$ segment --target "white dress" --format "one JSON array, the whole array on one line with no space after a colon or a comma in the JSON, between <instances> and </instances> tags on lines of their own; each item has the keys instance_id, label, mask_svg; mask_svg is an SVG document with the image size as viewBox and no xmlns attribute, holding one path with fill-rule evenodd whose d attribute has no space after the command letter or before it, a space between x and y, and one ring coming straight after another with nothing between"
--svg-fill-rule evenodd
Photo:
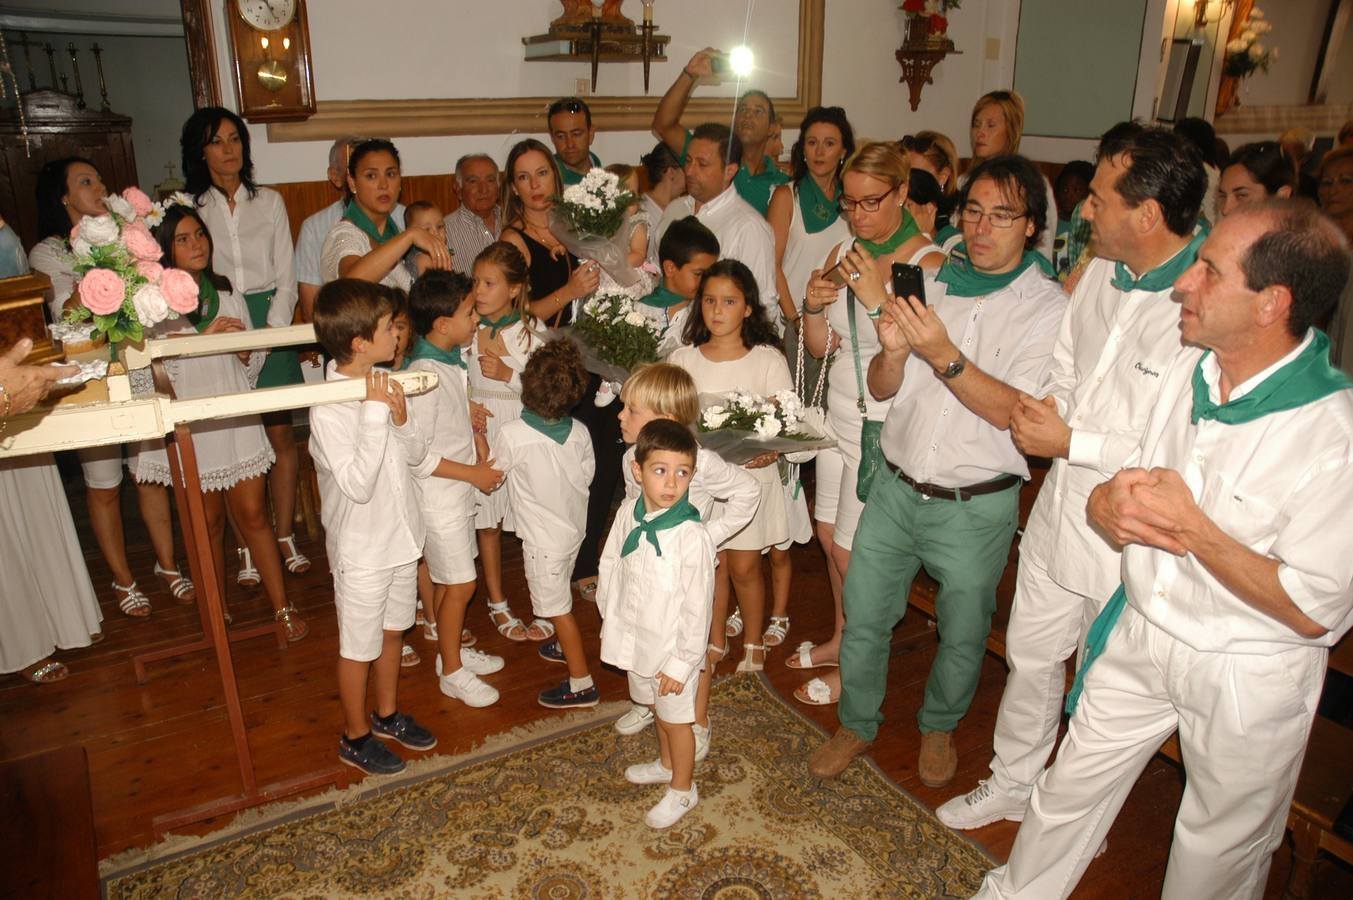
<instances>
[{"instance_id":1,"label":"white dress","mask_svg":"<svg viewBox=\"0 0 1353 900\"><path fill-rule=\"evenodd\" d=\"M507 352L501 359L514 373L507 383L483 377L479 364L481 338L487 338L487 329L482 327L477 330L469 349L468 364L469 400L483 405L492 414L487 421L487 436L490 446L494 446L503 425L520 418L522 409L520 376L531 353L543 343L543 337L519 321L500 330L498 336ZM489 495L477 491L476 528L492 528L501 525L504 530L516 531L506 490L501 488Z\"/></svg>"},{"instance_id":2,"label":"white dress","mask_svg":"<svg viewBox=\"0 0 1353 900\"><path fill-rule=\"evenodd\" d=\"M701 394L722 394L735 390L749 391L764 397L793 387L787 361L778 347L756 346L739 360L716 362L707 359L698 346L682 346L672 353L667 362L687 369ZM787 541L790 537L785 489L780 480L778 466L774 464L748 471L761 487L761 499L756 513L749 524L721 546L725 549L760 551ZM712 517L717 518L722 512L717 502Z\"/></svg>"},{"instance_id":3,"label":"white dress","mask_svg":"<svg viewBox=\"0 0 1353 900\"><path fill-rule=\"evenodd\" d=\"M259 416L252 415L223 420L212 420L193 423L191 429L201 484L204 491L226 490L247 479L265 474L272 466L275 456ZM185 399L250 390L265 357L262 353L254 353L247 368L233 352L210 356L166 360L166 369L178 398ZM128 468L137 482L173 485L163 440L157 439L137 444L128 459ZM221 292L218 315L239 318L248 328L249 318L243 299L233 292ZM165 321L155 336L197 333L185 319Z\"/></svg>"},{"instance_id":4,"label":"white dress","mask_svg":"<svg viewBox=\"0 0 1353 900\"><path fill-rule=\"evenodd\" d=\"M321 254L321 276L325 283L339 278L339 264L342 259L349 256L363 257L373 250L371 239L356 224L341 218L325 238ZM392 268L378 283L408 291L414 281L406 267L397 261Z\"/></svg>"},{"instance_id":5,"label":"white dress","mask_svg":"<svg viewBox=\"0 0 1353 900\"><path fill-rule=\"evenodd\" d=\"M843 218L839 216L830 226L816 233L807 233L799 203L797 186L791 186L792 217L781 266L791 296L796 307L802 307L808 281L814 269L823 267L832 249L852 238L849 229Z\"/></svg>"},{"instance_id":6,"label":"white dress","mask_svg":"<svg viewBox=\"0 0 1353 900\"><path fill-rule=\"evenodd\" d=\"M14 673L49 656L57 647L65 649L90 646L90 635L99 632L102 615L90 579L57 468L49 453L0 461L0 566L5 582L0 595L0 673Z\"/></svg>"}]
</instances>

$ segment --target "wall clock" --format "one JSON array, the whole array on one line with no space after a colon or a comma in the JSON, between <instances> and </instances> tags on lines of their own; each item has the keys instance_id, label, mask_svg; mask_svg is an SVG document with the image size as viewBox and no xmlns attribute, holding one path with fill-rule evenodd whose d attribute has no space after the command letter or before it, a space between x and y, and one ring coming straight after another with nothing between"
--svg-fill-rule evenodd
<instances>
[{"instance_id":1,"label":"wall clock","mask_svg":"<svg viewBox=\"0 0 1353 900\"><path fill-rule=\"evenodd\" d=\"M240 116L251 122L299 121L310 117L316 110L305 0L226 0L225 6Z\"/></svg>"}]
</instances>

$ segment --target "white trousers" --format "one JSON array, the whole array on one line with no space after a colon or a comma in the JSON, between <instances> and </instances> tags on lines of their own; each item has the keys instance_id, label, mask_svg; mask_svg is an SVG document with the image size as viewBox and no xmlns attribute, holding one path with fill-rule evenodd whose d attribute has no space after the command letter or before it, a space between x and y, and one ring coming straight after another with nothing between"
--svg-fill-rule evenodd
<instances>
[{"instance_id":1,"label":"white trousers","mask_svg":"<svg viewBox=\"0 0 1353 900\"><path fill-rule=\"evenodd\" d=\"M1272 855L1280 842L1322 684L1328 651L1304 646L1272 655L1198 652L1153 625L1128 606L1102 654L1088 673L1080 702L1054 764L1038 780L1007 864L990 871L976 898L1066 898L1076 886L1143 768L1172 731L1178 728L1186 777L1161 896L1167 900L1261 898Z\"/></svg>"},{"instance_id":2,"label":"white trousers","mask_svg":"<svg viewBox=\"0 0 1353 900\"><path fill-rule=\"evenodd\" d=\"M994 731L995 756L991 765L995 786L1007 793L1028 795L1051 755L1061 717L1065 687L1065 662L1083 645L1087 631L1112 594L1111 590L1102 597L1088 597L1062 587L1050 578L1044 565L1023 554L1019 562L1013 605L1006 635L1006 659L1009 669Z\"/></svg>"}]
</instances>

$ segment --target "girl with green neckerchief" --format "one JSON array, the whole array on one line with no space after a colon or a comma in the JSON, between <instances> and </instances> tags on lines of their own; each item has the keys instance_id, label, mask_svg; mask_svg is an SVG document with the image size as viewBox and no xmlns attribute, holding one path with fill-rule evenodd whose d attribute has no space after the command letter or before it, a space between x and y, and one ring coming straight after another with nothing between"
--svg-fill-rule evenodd
<instances>
[{"instance_id":1,"label":"girl with green neckerchief","mask_svg":"<svg viewBox=\"0 0 1353 900\"><path fill-rule=\"evenodd\" d=\"M926 238L906 208L911 164L895 144L865 143L845 162L842 175L841 214L855 240L834 247L807 283L801 323L808 352L820 358L835 354L827 387L827 423L837 438L839 447L820 451L817 458L817 489L814 512L819 540L826 551L836 611L836 627L827 642L805 645L786 662L792 669L828 668L822 676L810 680L795 691L796 700L813 705L835 704L841 690L836 668L843 624L841 587L848 567L852 540L864 505L858 490L862 463L868 463L870 441L874 442L889 405L873 400L863 377L880 346L874 320L891 285L892 263L916 264L934 273L944 261L943 253ZM849 290L821 276L839 261Z\"/></svg>"}]
</instances>

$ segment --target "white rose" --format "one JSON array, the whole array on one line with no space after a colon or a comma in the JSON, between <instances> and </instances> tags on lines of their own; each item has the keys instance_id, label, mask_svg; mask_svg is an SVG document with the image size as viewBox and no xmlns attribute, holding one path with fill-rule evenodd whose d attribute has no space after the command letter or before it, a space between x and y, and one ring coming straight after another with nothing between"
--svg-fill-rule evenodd
<instances>
[{"instance_id":1,"label":"white rose","mask_svg":"<svg viewBox=\"0 0 1353 900\"><path fill-rule=\"evenodd\" d=\"M1254 43L1249 49L1249 54L1252 59L1257 61L1262 59L1265 51L1263 45L1259 43Z\"/></svg>"},{"instance_id":2,"label":"white rose","mask_svg":"<svg viewBox=\"0 0 1353 900\"><path fill-rule=\"evenodd\" d=\"M1226 52L1234 54L1245 52L1246 46L1244 42L1237 38L1230 41L1226 44Z\"/></svg>"},{"instance_id":3,"label":"white rose","mask_svg":"<svg viewBox=\"0 0 1353 900\"><path fill-rule=\"evenodd\" d=\"M100 246L111 244L118 239L120 232L119 227L111 215L101 215L96 217L85 216L81 220L78 230L77 237L82 238L91 245Z\"/></svg>"},{"instance_id":4,"label":"white rose","mask_svg":"<svg viewBox=\"0 0 1353 900\"><path fill-rule=\"evenodd\" d=\"M763 415L755 423L754 430L758 437L765 438L775 437L780 434L781 428L781 424L774 416L768 415Z\"/></svg>"},{"instance_id":5,"label":"white rose","mask_svg":"<svg viewBox=\"0 0 1353 900\"><path fill-rule=\"evenodd\" d=\"M73 255L79 258L88 256L92 251L92 245L82 237L76 237L72 242L72 251Z\"/></svg>"},{"instance_id":6,"label":"white rose","mask_svg":"<svg viewBox=\"0 0 1353 900\"><path fill-rule=\"evenodd\" d=\"M729 417L728 412L722 412L716 413L712 408L704 414L703 421L704 427L711 430L723 427Z\"/></svg>"},{"instance_id":7,"label":"white rose","mask_svg":"<svg viewBox=\"0 0 1353 900\"><path fill-rule=\"evenodd\" d=\"M105 206L114 214L126 221L132 221L136 217L135 212L131 204L120 195L116 194L109 194L104 199Z\"/></svg>"},{"instance_id":8,"label":"white rose","mask_svg":"<svg viewBox=\"0 0 1353 900\"><path fill-rule=\"evenodd\" d=\"M166 319L170 313L167 301L157 285L149 283L139 288L133 295L132 302L138 318L144 327L156 324Z\"/></svg>"},{"instance_id":9,"label":"white rose","mask_svg":"<svg viewBox=\"0 0 1353 900\"><path fill-rule=\"evenodd\" d=\"M1248 17L1250 19L1261 19L1265 18L1265 15L1259 7L1255 6L1251 10Z\"/></svg>"},{"instance_id":10,"label":"white rose","mask_svg":"<svg viewBox=\"0 0 1353 900\"><path fill-rule=\"evenodd\" d=\"M1246 44L1250 44L1257 40L1257 35L1255 31L1248 28L1241 33L1240 37Z\"/></svg>"},{"instance_id":11,"label":"white rose","mask_svg":"<svg viewBox=\"0 0 1353 900\"><path fill-rule=\"evenodd\" d=\"M643 314L636 311L632 311L625 314L623 318L624 322L632 326L641 327L646 324L646 318Z\"/></svg>"},{"instance_id":12,"label":"white rose","mask_svg":"<svg viewBox=\"0 0 1353 900\"><path fill-rule=\"evenodd\" d=\"M1256 33L1261 35L1270 32L1272 27L1269 23L1262 21L1258 21L1250 24L1250 29Z\"/></svg>"}]
</instances>

